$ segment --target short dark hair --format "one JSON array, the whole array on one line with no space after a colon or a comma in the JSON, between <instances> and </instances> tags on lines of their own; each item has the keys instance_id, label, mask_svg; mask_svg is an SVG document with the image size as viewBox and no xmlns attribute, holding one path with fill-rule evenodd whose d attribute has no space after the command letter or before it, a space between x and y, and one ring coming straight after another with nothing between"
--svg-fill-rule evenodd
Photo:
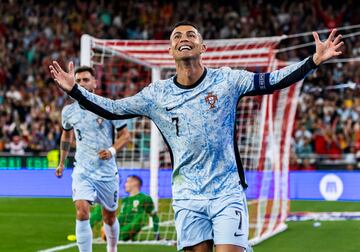
<instances>
[{"instance_id":1,"label":"short dark hair","mask_svg":"<svg viewBox=\"0 0 360 252\"><path fill-rule=\"evenodd\" d=\"M142 180L139 176L135 175L129 175L128 178L132 178L138 181L139 185L140 185L141 188L143 184L143 182Z\"/></svg>"},{"instance_id":2,"label":"short dark hair","mask_svg":"<svg viewBox=\"0 0 360 252\"><path fill-rule=\"evenodd\" d=\"M95 77L95 71L92 67L88 66L84 66L86 65L82 66L81 66L76 69L74 74L76 75L78 73L84 72L88 72L93 76Z\"/></svg>"},{"instance_id":3,"label":"short dark hair","mask_svg":"<svg viewBox=\"0 0 360 252\"><path fill-rule=\"evenodd\" d=\"M198 29L198 27L193 23L189 21L184 20L182 21L181 21L177 23L173 26L173 30L178 27L181 26L191 26L195 28L197 31Z\"/></svg>"},{"instance_id":4,"label":"short dark hair","mask_svg":"<svg viewBox=\"0 0 360 252\"><path fill-rule=\"evenodd\" d=\"M172 31L176 28L180 26L190 26L194 27L197 31L197 33L199 36L202 42L203 40L201 33L199 31L197 26L193 23L189 21L183 20L185 21L181 21L175 24L173 27Z\"/></svg>"}]
</instances>

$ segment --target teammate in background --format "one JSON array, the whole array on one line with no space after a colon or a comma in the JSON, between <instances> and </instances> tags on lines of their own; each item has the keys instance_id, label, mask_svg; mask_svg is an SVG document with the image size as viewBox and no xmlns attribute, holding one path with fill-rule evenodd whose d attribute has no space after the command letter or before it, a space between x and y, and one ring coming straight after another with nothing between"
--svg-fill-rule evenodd
<instances>
[{"instance_id":1,"label":"teammate in background","mask_svg":"<svg viewBox=\"0 0 360 252\"><path fill-rule=\"evenodd\" d=\"M156 213L154 208L154 204L151 197L141 192L140 191L143 183L141 178L135 175L131 175L127 177L125 185L125 191L130 195L122 200L121 208L120 212L118 216L118 220L120 224L120 231L119 240L125 241L130 240L134 240L136 236L140 231L142 227L146 226L148 223L148 215L152 218L153 222L153 230L155 234L155 240L160 240L159 231L159 218ZM92 227L98 222L102 221L102 216L100 206L97 206L91 210L90 222Z\"/></svg>"},{"instance_id":2,"label":"teammate in background","mask_svg":"<svg viewBox=\"0 0 360 252\"><path fill-rule=\"evenodd\" d=\"M60 161L56 171L56 176L61 177L64 169L64 163L69 151L71 144L75 136L76 140L75 166L72 176L73 180L72 185L73 198L76 208L76 234L78 247L80 252L88 252L92 251L92 232L89 221L90 205L98 201L102 206L102 210L104 218L104 227L107 237L107 252L113 252L117 251L117 245L119 230L119 225L116 216L116 210L118 206L118 187L119 183L117 166L116 165L116 152L128 143L130 135L126 128L126 124L124 120L112 121L104 119L83 108L77 101L73 103L65 106L62 111L62 126L63 128L60 145ZM94 70L86 65L77 69L74 74L76 82L90 92L94 92L96 85L96 80L94 76ZM114 143L115 128L118 132L118 137Z\"/></svg>"},{"instance_id":3,"label":"teammate in background","mask_svg":"<svg viewBox=\"0 0 360 252\"><path fill-rule=\"evenodd\" d=\"M227 67L216 69L204 67L200 55L206 52L206 46L195 25L187 22L182 22L175 25L170 37L169 52L175 60L176 75L168 79L154 82L135 95L124 99L112 100L88 92L77 84L73 77L73 63L69 62L69 73L65 72L55 60L50 67L50 72L57 84L87 109L108 119L120 119L143 115L149 117L157 125L169 147L173 165L172 190L178 250L205 252L212 251L214 243L218 252L236 252L251 251L248 242L249 225L246 198L244 191L247 187L243 168L237 147L235 130L237 105L240 98L247 95L257 95L270 94L279 89L285 88L302 79L312 72L323 62L341 54L339 50L343 43L340 35L335 38L336 30L332 31L326 41L322 42L316 32L313 33L316 46L315 54L297 63L269 73L254 73L243 70L233 70Z\"/></svg>"}]
</instances>

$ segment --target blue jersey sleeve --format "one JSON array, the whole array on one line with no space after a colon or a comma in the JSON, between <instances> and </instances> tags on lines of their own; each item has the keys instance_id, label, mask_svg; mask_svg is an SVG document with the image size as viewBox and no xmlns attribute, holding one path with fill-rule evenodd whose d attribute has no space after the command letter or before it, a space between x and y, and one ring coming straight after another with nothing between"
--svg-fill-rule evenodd
<instances>
[{"instance_id":1,"label":"blue jersey sleeve","mask_svg":"<svg viewBox=\"0 0 360 252\"><path fill-rule=\"evenodd\" d=\"M317 68L317 65L313 61L312 57L309 57L300 62L291 65L275 71L267 73L254 73L243 70L234 70L230 71L230 82L235 84L236 93L240 96L253 95L257 95L270 94L277 90L285 88L303 79Z\"/></svg>"},{"instance_id":2,"label":"blue jersey sleeve","mask_svg":"<svg viewBox=\"0 0 360 252\"><path fill-rule=\"evenodd\" d=\"M68 120L69 118L69 105L65 106L62 110L62 117L61 121L62 125L62 128L67 131L71 130L73 128L71 124L70 124Z\"/></svg>"},{"instance_id":3,"label":"blue jersey sleeve","mask_svg":"<svg viewBox=\"0 0 360 252\"><path fill-rule=\"evenodd\" d=\"M109 120L113 120L126 119L133 118L139 116L146 116L151 118L153 112L156 105L155 101L156 101L155 92L152 84L146 87L140 92L133 96L122 99L114 100L107 98L102 97L88 91L82 87L76 84L73 88L69 93L69 95L79 102L80 105L84 107L88 110L100 116Z\"/></svg>"}]
</instances>

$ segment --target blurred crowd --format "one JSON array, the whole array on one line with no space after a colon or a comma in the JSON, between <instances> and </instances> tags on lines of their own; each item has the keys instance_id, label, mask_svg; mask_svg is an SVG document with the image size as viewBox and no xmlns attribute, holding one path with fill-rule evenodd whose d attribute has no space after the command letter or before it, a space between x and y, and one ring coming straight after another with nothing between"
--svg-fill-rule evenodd
<instances>
[{"instance_id":1,"label":"blurred crowd","mask_svg":"<svg viewBox=\"0 0 360 252\"><path fill-rule=\"evenodd\" d=\"M359 68L360 64L346 64L338 63L331 67L322 67L305 81L297 109L295 127L292 144L293 157L292 168L297 169L314 170L319 163L337 164L343 164L349 170L355 169L360 160L360 101L359 90L353 82L360 83L359 72L356 68Z\"/></svg>"},{"instance_id":2,"label":"blurred crowd","mask_svg":"<svg viewBox=\"0 0 360 252\"><path fill-rule=\"evenodd\" d=\"M197 24L205 39L258 37L300 33L314 30L329 29L340 26L360 24L360 6L354 1L325 1L315 0L295 1L245 0L233 1L229 0L219 1L188 0L180 1L147 1L143 0L125 1L58 1L54 2L8 0L1 3L0 12L0 152L8 152L21 155L25 152L39 153L58 148L61 133L60 116L61 110L66 100L66 96L54 86L47 67L53 59L64 65L71 60L79 66L80 36L86 33L98 38L139 39L167 39L175 22L182 20L188 20ZM344 160L353 164L360 149L360 102L357 88L350 83L360 83L359 62L345 62L324 65L314 75L307 78L304 84L297 113L293 141L292 166L296 169L314 169L314 154L336 160ZM346 38L342 59L360 57L360 36ZM315 50L311 46L277 55L281 59L295 61L308 56ZM312 36L304 36L286 40L279 46L287 47L313 41Z\"/></svg>"}]
</instances>

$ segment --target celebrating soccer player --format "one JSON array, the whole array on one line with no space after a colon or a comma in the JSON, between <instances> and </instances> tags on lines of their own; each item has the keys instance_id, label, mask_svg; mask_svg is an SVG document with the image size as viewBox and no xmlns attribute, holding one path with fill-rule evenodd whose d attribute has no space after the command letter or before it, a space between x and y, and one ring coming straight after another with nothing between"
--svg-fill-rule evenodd
<instances>
[{"instance_id":1,"label":"celebrating soccer player","mask_svg":"<svg viewBox=\"0 0 360 252\"><path fill-rule=\"evenodd\" d=\"M235 139L235 118L238 101L242 97L248 95L270 94L279 89L287 87L306 77L323 62L340 54L341 35L335 37L336 30L333 30L326 41L321 41L315 32L316 53L300 62L270 73L254 73L243 70L233 70L227 67L216 69L207 68L202 64L201 55L207 51L201 35L193 24L184 22L177 24L171 33L169 53L174 57L176 68L176 75L168 79L154 82L134 96L114 101L94 94L79 86L73 78L73 63L69 63L69 73L65 72L56 61L50 67L50 71L55 81L85 108L107 119L122 119L142 115L149 117L158 127L169 146L174 170L172 180L173 204L177 234L178 250L207 252L212 250L215 243L217 252L241 252L252 249L248 246L248 210L244 191L247 186Z\"/></svg>"},{"instance_id":2,"label":"celebrating soccer player","mask_svg":"<svg viewBox=\"0 0 360 252\"><path fill-rule=\"evenodd\" d=\"M102 206L105 233L108 237L107 242L107 252L116 252L119 232L119 224L116 217L116 210L118 206L118 188L119 184L118 173L116 163L116 152L128 143L130 135L126 128L126 124L124 120L110 121L96 115L84 109L77 101L64 107L62 111L62 123L63 129L60 146L60 162L56 172L56 176L61 177L64 169L64 162L68 154L71 143L75 136L76 142L75 167L72 176L73 180L72 184L73 198L76 208L76 234L78 247L81 252L88 252L92 251L92 232L89 220L90 205L94 202L99 202ZM93 92L96 87L96 80L94 76L94 69L84 66L79 68L75 72L75 81L86 90ZM115 133L114 129L118 130L118 137L114 143L112 143Z\"/></svg>"}]
</instances>

